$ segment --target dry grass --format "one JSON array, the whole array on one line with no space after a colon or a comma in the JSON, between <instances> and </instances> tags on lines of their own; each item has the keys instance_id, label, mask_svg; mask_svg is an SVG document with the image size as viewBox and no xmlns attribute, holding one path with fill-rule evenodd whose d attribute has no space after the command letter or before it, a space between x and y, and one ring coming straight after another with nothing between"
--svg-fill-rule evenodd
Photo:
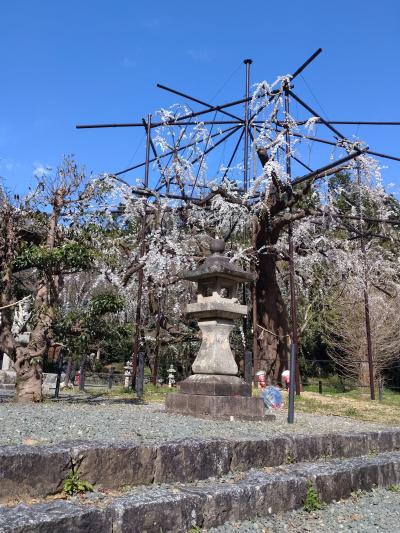
<instances>
[{"instance_id":1,"label":"dry grass","mask_svg":"<svg viewBox=\"0 0 400 533\"><path fill-rule=\"evenodd\" d=\"M329 415L350 417L358 420L377 422L383 424L396 425L400 424L400 411L398 403L389 399L386 402L372 401L370 399L361 397L357 398L351 398L344 395L332 395L326 394L322 395L312 392L302 392L301 396L296 398L296 407L299 411L308 413Z\"/></svg>"}]
</instances>

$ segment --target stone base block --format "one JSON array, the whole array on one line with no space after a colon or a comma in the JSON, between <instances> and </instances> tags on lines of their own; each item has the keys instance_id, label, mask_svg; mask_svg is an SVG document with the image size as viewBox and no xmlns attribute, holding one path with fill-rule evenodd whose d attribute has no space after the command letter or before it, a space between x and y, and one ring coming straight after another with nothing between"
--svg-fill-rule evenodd
<instances>
[{"instance_id":1,"label":"stone base block","mask_svg":"<svg viewBox=\"0 0 400 533\"><path fill-rule=\"evenodd\" d=\"M0 370L0 384L3 385L15 385L16 381L16 372L12 370Z\"/></svg>"},{"instance_id":2,"label":"stone base block","mask_svg":"<svg viewBox=\"0 0 400 533\"><path fill-rule=\"evenodd\" d=\"M180 383L180 393L196 395L217 396L243 396L250 397L252 393L251 385L250 385L237 376L229 375L194 374Z\"/></svg>"},{"instance_id":3,"label":"stone base block","mask_svg":"<svg viewBox=\"0 0 400 533\"><path fill-rule=\"evenodd\" d=\"M255 397L233 396L214 396L176 393L167 395L166 400L166 411L200 417L206 417L228 419L231 417L238 419L251 420L275 420L275 415L265 413L265 407L262 399Z\"/></svg>"}]
</instances>

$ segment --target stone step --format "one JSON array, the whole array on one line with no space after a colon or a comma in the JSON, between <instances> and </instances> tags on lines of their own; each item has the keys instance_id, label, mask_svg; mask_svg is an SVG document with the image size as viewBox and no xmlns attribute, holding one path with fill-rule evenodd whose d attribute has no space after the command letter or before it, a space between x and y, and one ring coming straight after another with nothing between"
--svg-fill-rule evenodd
<instances>
[{"instance_id":1,"label":"stone step","mask_svg":"<svg viewBox=\"0 0 400 533\"><path fill-rule=\"evenodd\" d=\"M126 486L181 482L187 483L214 477L220 477L232 471L244 471L254 468L262 468L322 459L355 457L400 450L400 430L390 429L373 432L312 435L283 435L262 439L242 440L212 439L183 439L158 445L139 445L128 443L112 444L89 442L68 442L53 446L0 446L0 504L17 499L21 501L31 498L41 498L60 492L73 463L81 478L90 482L99 488L116 489Z\"/></svg>"},{"instance_id":2,"label":"stone step","mask_svg":"<svg viewBox=\"0 0 400 533\"><path fill-rule=\"evenodd\" d=\"M76 533L92 531L104 533L184 533L195 527L208 528L218 526L228 521L241 521L259 516L301 508L304 504L309 487L313 484L322 502L329 502L349 497L352 492L359 490L368 490L377 486L383 487L400 483L400 452L393 452L348 459L289 465L261 470L252 470L243 475L174 486L141 487L123 495L91 502L67 501L61 500L27 506L0 507L0 533L20 533L28 531L32 533Z\"/></svg>"}]
</instances>

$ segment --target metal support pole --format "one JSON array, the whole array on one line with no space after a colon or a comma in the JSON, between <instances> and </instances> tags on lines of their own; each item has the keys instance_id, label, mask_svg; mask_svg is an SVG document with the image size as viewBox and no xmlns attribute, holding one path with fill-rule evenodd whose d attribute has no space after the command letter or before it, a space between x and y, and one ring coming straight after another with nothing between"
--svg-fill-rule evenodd
<instances>
[{"instance_id":1,"label":"metal support pole","mask_svg":"<svg viewBox=\"0 0 400 533\"><path fill-rule=\"evenodd\" d=\"M85 384L85 373L86 361L87 357L86 354L82 357L80 367L80 376L79 391L84 392Z\"/></svg>"},{"instance_id":2,"label":"metal support pole","mask_svg":"<svg viewBox=\"0 0 400 533\"><path fill-rule=\"evenodd\" d=\"M155 339L154 360L151 379L152 384L156 387L157 383L159 366L160 342L161 318L160 299L158 299L158 304L156 324L156 332Z\"/></svg>"},{"instance_id":3,"label":"metal support pole","mask_svg":"<svg viewBox=\"0 0 400 533\"><path fill-rule=\"evenodd\" d=\"M295 288L294 254L293 243L293 238L292 223L289 224L289 253L290 269L289 274L290 282L291 304L292 334L292 341L296 348L296 355L298 352L299 341L298 336L297 309L296 293ZM287 86L285 89L285 113L286 131L285 135L286 139L286 171L289 179L291 182L291 146L289 126L289 90ZM298 361L296 361L295 370L295 374L290 373L290 382L293 380L296 384L296 395L300 395L300 375Z\"/></svg>"},{"instance_id":4,"label":"metal support pole","mask_svg":"<svg viewBox=\"0 0 400 533\"><path fill-rule=\"evenodd\" d=\"M255 280L252 284L252 318L253 340L252 344L253 348L252 354L253 352L253 362L252 366L253 366L254 379L255 379L255 375L259 368L258 343L258 330L257 332L258 324L257 307L256 286Z\"/></svg>"},{"instance_id":5,"label":"metal support pole","mask_svg":"<svg viewBox=\"0 0 400 533\"><path fill-rule=\"evenodd\" d=\"M135 327L133 351L131 360L132 364L132 388L134 391L138 356L139 352L140 342L141 310L143 287L143 279L144 277L143 268L141 268L138 273L138 280L137 301L135 319ZM146 132L146 158L144 184L146 189L148 188L149 180L149 166L151 138L151 115L149 114L147 119ZM141 219L141 241L139 253L141 259L145 254L146 221L146 209Z\"/></svg>"},{"instance_id":6,"label":"metal support pole","mask_svg":"<svg viewBox=\"0 0 400 533\"><path fill-rule=\"evenodd\" d=\"M291 346L290 367L290 373L289 390L288 413L288 420L287 418L289 424L293 424L294 422L295 394L295 381L292 377L295 375L296 365L296 346L293 342Z\"/></svg>"},{"instance_id":7,"label":"metal support pole","mask_svg":"<svg viewBox=\"0 0 400 533\"><path fill-rule=\"evenodd\" d=\"M256 373L259 369L259 360L258 337L258 323L257 300L257 282L253 281L251 286L252 306L252 319L253 341L252 343L253 347L253 369L254 381L256 378ZM253 145L253 182L256 178L257 167L256 152L256 131L254 126ZM255 254L257 250L256 241L258 227L258 223L254 218L252 226L252 243Z\"/></svg>"},{"instance_id":8,"label":"metal support pole","mask_svg":"<svg viewBox=\"0 0 400 533\"><path fill-rule=\"evenodd\" d=\"M369 372L370 392L371 401L376 399L375 395L374 376L373 351L372 346L371 331L370 320L369 299L367 289L368 288L364 288L364 296L365 318L366 329L367 345L367 351Z\"/></svg>"},{"instance_id":9,"label":"metal support pole","mask_svg":"<svg viewBox=\"0 0 400 533\"><path fill-rule=\"evenodd\" d=\"M136 376L136 381L135 385L136 393L139 399L143 399L144 387L144 371L145 353L141 351L138 355L138 364Z\"/></svg>"},{"instance_id":10,"label":"metal support pole","mask_svg":"<svg viewBox=\"0 0 400 533\"><path fill-rule=\"evenodd\" d=\"M252 59L245 59L244 62L246 70L245 89L245 99L246 97L245 105L244 128L244 143L243 166L243 185L244 193L247 194L248 184L248 170L249 148L249 105L250 83L250 66L252 63ZM251 360L249 360L247 356L248 316L244 316L243 321L244 347L244 374L246 377L249 373L247 366L250 361L250 373L252 369ZM243 303L247 306L246 288L243 284Z\"/></svg>"},{"instance_id":11,"label":"metal support pole","mask_svg":"<svg viewBox=\"0 0 400 533\"><path fill-rule=\"evenodd\" d=\"M108 382L108 389L111 390L112 388L114 373L114 367L110 367L109 369Z\"/></svg>"},{"instance_id":12,"label":"metal support pole","mask_svg":"<svg viewBox=\"0 0 400 533\"><path fill-rule=\"evenodd\" d=\"M291 305L292 333L292 343L295 347L295 354L296 360L294 368L294 372L290 371L290 383L295 382L296 395L300 396L300 382L299 367L297 359L298 349L299 344L298 333L297 310L297 303L295 285L294 255L293 245L292 223L289 226L289 279L290 283Z\"/></svg>"},{"instance_id":13,"label":"metal support pole","mask_svg":"<svg viewBox=\"0 0 400 533\"><path fill-rule=\"evenodd\" d=\"M321 380L320 379L318 383L319 387L319 394L322 395L323 393L323 384Z\"/></svg>"},{"instance_id":14,"label":"metal support pole","mask_svg":"<svg viewBox=\"0 0 400 533\"><path fill-rule=\"evenodd\" d=\"M243 162L244 172L244 192L247 193L248 183L248 167L249 145L248 147L249 139L249 108L250 86L250 66L252 63L252 59L245 59L244 63L246 67L246 72L245 99L246 97L245 106L244 129L244 158Z\"/></svg>"},{"instance_id":15,"label":"metal support pole","mask_svg":"<svg viewBox=\"0 0 400 533\"><path fill-rule=\"evenodd\" d=\"M363 294L364 300L365 322L367 346L367 354L369 373L370 394L371 400L375 400L374 371L372 342L370 318L369 300L368 291L367 259L367 255L363 231L362 209L361 190L361 177L359 164L357 167L357 181L359 188L359 205L358 205L360 221L360 230L361 234L360 243L363 260L364 280L364 287Z\"/></svg>"},{"instance_id":16,"label":"metal support pole","mask_svg":"<svg viewBox=\"0 0 400 533\"><path fill-rule=\"evenodd\" d=\"M63 362L63 348L61 348L59 355L58 363L57 374L56 384L54 397L58 399L59 398L59 394L61 379L62 370Z\"/></svg>"}]
</instances>

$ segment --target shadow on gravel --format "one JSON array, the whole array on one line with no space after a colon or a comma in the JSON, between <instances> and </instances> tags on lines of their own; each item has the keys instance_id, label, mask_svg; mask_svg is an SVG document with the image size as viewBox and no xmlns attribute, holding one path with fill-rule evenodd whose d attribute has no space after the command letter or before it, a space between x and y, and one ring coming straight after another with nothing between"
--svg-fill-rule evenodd
<instances>
[{"instance_id":1,"label":"shadow on gravel","mask_svg":"<svg viewBox=\"0 0 400 533\"><path fill-rule=\"evenodd\" d=\"M147 405L147 403L142 400L136 399L126 399L110 398L100 395L91 395L83 396L69 395L67 396L62 396L58 398L50 397L46 398L47 402L48 401L59 403L65 403L88 404L93 404L122 405Z\"/></svg>"},{"instance_id":2,"label":"shadow on gravel","mask_svg":"<svg viewBox=\"0 0 400 533\"><path fill-rule=\"evenodd\" d=\"M142 400L130 398L125 399L123 398L111 398L100 395L84 395L80 396L76 395L63 395L58 398L54 398L53 396L45 396L44 398L46 402L50 402L72 404L70 403L79 404L96 404L119 405L148 405L148 403ZM0 391L0 403L10 403L14 401L14 391Z\"/></svg>"}]
</instances>

